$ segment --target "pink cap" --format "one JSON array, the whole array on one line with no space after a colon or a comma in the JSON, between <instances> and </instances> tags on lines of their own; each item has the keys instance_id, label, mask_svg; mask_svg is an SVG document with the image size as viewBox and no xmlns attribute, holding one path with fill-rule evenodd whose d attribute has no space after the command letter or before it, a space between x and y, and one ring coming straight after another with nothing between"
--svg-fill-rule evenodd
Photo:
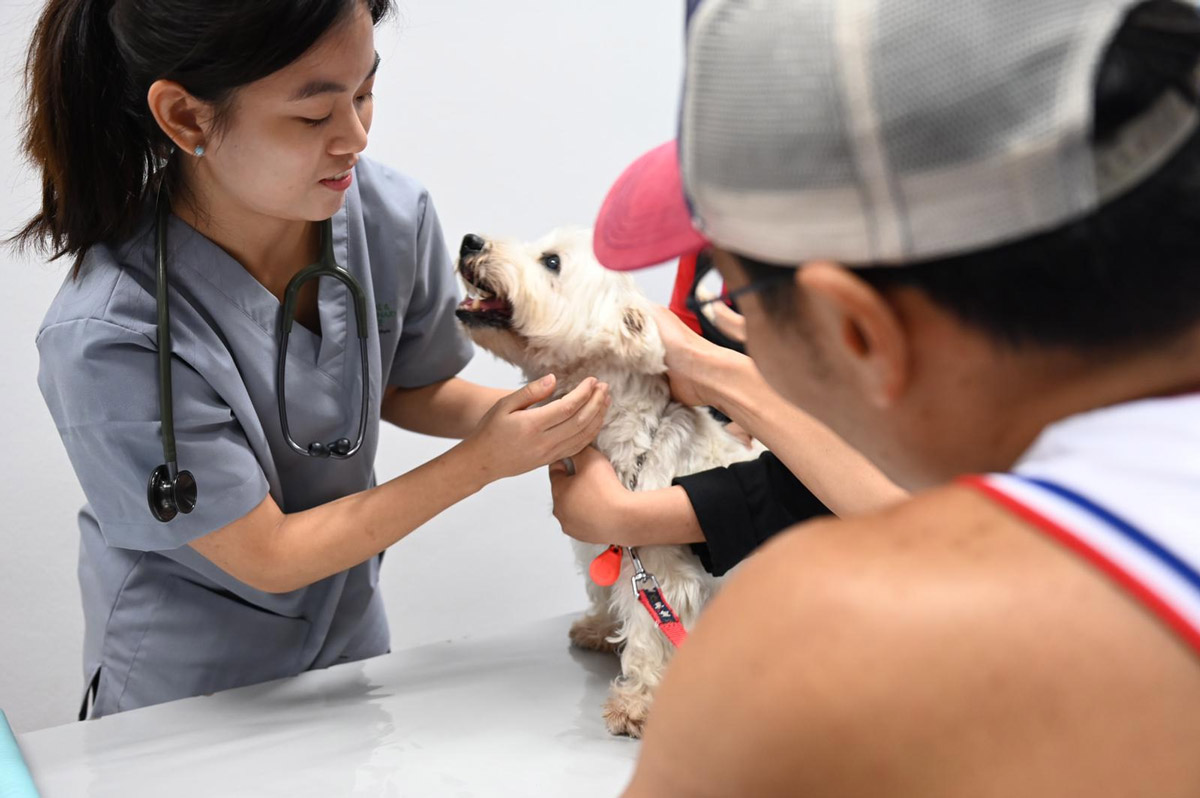
<instances>
[{"instance_id":1,"label":"pink cap","mask_svg":"<svg viewBox=\"0 0 1200 798\"><path fill-rule=\"evenodd\" d=\"M676 141L670 141L647 152L630 165L611 188L599 213L594 230L594 251L598 260L609 269L623 271L641 268L698 252L708 246L708 240L694 228L683 190Z\"/></svg>"}]
</instances>

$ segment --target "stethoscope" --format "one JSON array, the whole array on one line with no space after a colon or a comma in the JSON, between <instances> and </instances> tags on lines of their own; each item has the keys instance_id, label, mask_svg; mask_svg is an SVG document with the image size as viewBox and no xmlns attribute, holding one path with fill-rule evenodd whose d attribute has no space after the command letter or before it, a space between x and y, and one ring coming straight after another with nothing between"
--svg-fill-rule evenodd
<instances>
[{"instance_id":1,"label":"stethoscope","mask_svg":"<svg viewBox=\"0 0 1200 798\"><path fill-rule=\"evenodd\" d=\"M321 253L318 261L304 268L291 279L286 288L280 327L280 341L277 359L277 398L282 432L290 448L300 455L317 458L345 459L357 454L364 441L369 403L366 302L362 288L352 275L337 264L333 250L332 218L321 223ZM314 441L306 447L296 442L290 434L285 394L287 349L299 291L306 282L322 277L332 277L344 284L353 298L361 362L362 399L357 436L354 442L344 437L328 443ZM197 496L197 482L189 471L178 469L173 422L172 383L170 365L172 354L170 338L167 286L167 225L169 217L169 203L164 201L161 189L156 204L156 284L159 394L164 460L150 475L148 486L148 502L152 515L161 522L169 522L179 513L189 514L195 507Z\"/></svg>"}]
</instances>

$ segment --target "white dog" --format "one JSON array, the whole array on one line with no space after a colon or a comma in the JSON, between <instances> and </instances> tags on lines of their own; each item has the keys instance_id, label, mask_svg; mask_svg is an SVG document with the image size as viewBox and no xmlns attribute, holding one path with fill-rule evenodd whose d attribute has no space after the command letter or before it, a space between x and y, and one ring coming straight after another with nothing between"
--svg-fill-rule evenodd
<instances>
[{"instance_id":1,"label":"white dog","mask_svg":"<svg viewBox=\"0 0 1200 798\"><path fill-rule=\"evenodd\" d=\"M706 411L687 407L671 399L665 371L663 346L645 300L630 277L604 269L592 256L590 231L557 231L531 245L465 236L458 268L469 294L456 313L475 342L523 370L528 380L555 373L560 396L591 375L609 384L612 402L595 446L609 458L622 482L631 489L650 490L669 486L674 478L758 455L727 433ZM633 593L630 557L621 563L621 576L610 589L587 581L592 608L570 628L571 641L584 648L620 651L622 676L614 682L604 715L610 732L639 737L656 687L668 663L672 646ZM670 605L689 630L717 584L687 546L647 546L638 549L644 568L657 578ZM576 543L576 552L583 570L605 546Z\"/></svg>"}]
</instances>

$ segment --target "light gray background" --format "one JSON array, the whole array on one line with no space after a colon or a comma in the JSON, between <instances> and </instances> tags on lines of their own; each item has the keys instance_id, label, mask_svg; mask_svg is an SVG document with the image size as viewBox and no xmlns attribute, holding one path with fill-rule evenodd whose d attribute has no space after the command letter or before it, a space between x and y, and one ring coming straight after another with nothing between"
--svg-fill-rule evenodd
<instances>
[{"instance_id":1,"label":"light gray background","mask_svg":"<svg viewBox=\"0 0 1200 798\"><path fill-rule=\"evenodd\" d=\"M533 238L560 224L590 224L611 181L637 154L673 136L682 61L682 2L667 0L399 0L400 16L376 32L383 63L376 86L376 115L367 154L419 178L431 189L450 243L469 232ZM0 703L18 733L72 721L81 690L81 615L75 571L78 539L75 515L83 497L36 386L35 329L68 268L0 248L0 329L4 342L0 389L4 441L0 449ZM551 517L546 477L541 471L498 483L447 511L390 550L382 581L396 647L493 630L583 607L585 595L568 546ZM0 1L0 177L0 233L8 235L32 215L40 189L18 152L23 55L41 0ZM381 481L400 474L442 451L448 443L391 429L384 430L377 467ZM463 375L484 384L517 387L517 372L481 352ZM648 296L666 302L673 272L663 267L637 275Z\"/></svg>"}]
</instances>

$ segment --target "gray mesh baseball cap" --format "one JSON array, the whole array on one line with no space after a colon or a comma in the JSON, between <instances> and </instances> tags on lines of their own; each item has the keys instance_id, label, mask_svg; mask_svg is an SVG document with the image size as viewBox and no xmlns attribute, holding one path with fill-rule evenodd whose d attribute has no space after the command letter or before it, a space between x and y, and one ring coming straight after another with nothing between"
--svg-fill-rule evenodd
<instances>
[{"instance_id":1,"label":"gray mesh baseball cap","mask_svg":"<svg viewBox=\"0 0 1200 798\"><path fill-rule=\"evenodd\" d=\"M1099 148L1091 140L1095 84L1105 51L1136 0L701 0L689 2L687 63L679 131L678 162L686 201L694 228L722 246L765 261L789 264L824 258L851 264L900 264L976 250L1050 230L1096 209L1157 171L1200 126L1200 115L1191 103L1173 91L1129 124L1116 139ZM608 233L636 229L616 195L637 195L643 210L647 188L628 172L614 190L597 225L597 252L603 239L613 268L634 268L638 252L625 250Z\"/></svg>"}]
</instances>

